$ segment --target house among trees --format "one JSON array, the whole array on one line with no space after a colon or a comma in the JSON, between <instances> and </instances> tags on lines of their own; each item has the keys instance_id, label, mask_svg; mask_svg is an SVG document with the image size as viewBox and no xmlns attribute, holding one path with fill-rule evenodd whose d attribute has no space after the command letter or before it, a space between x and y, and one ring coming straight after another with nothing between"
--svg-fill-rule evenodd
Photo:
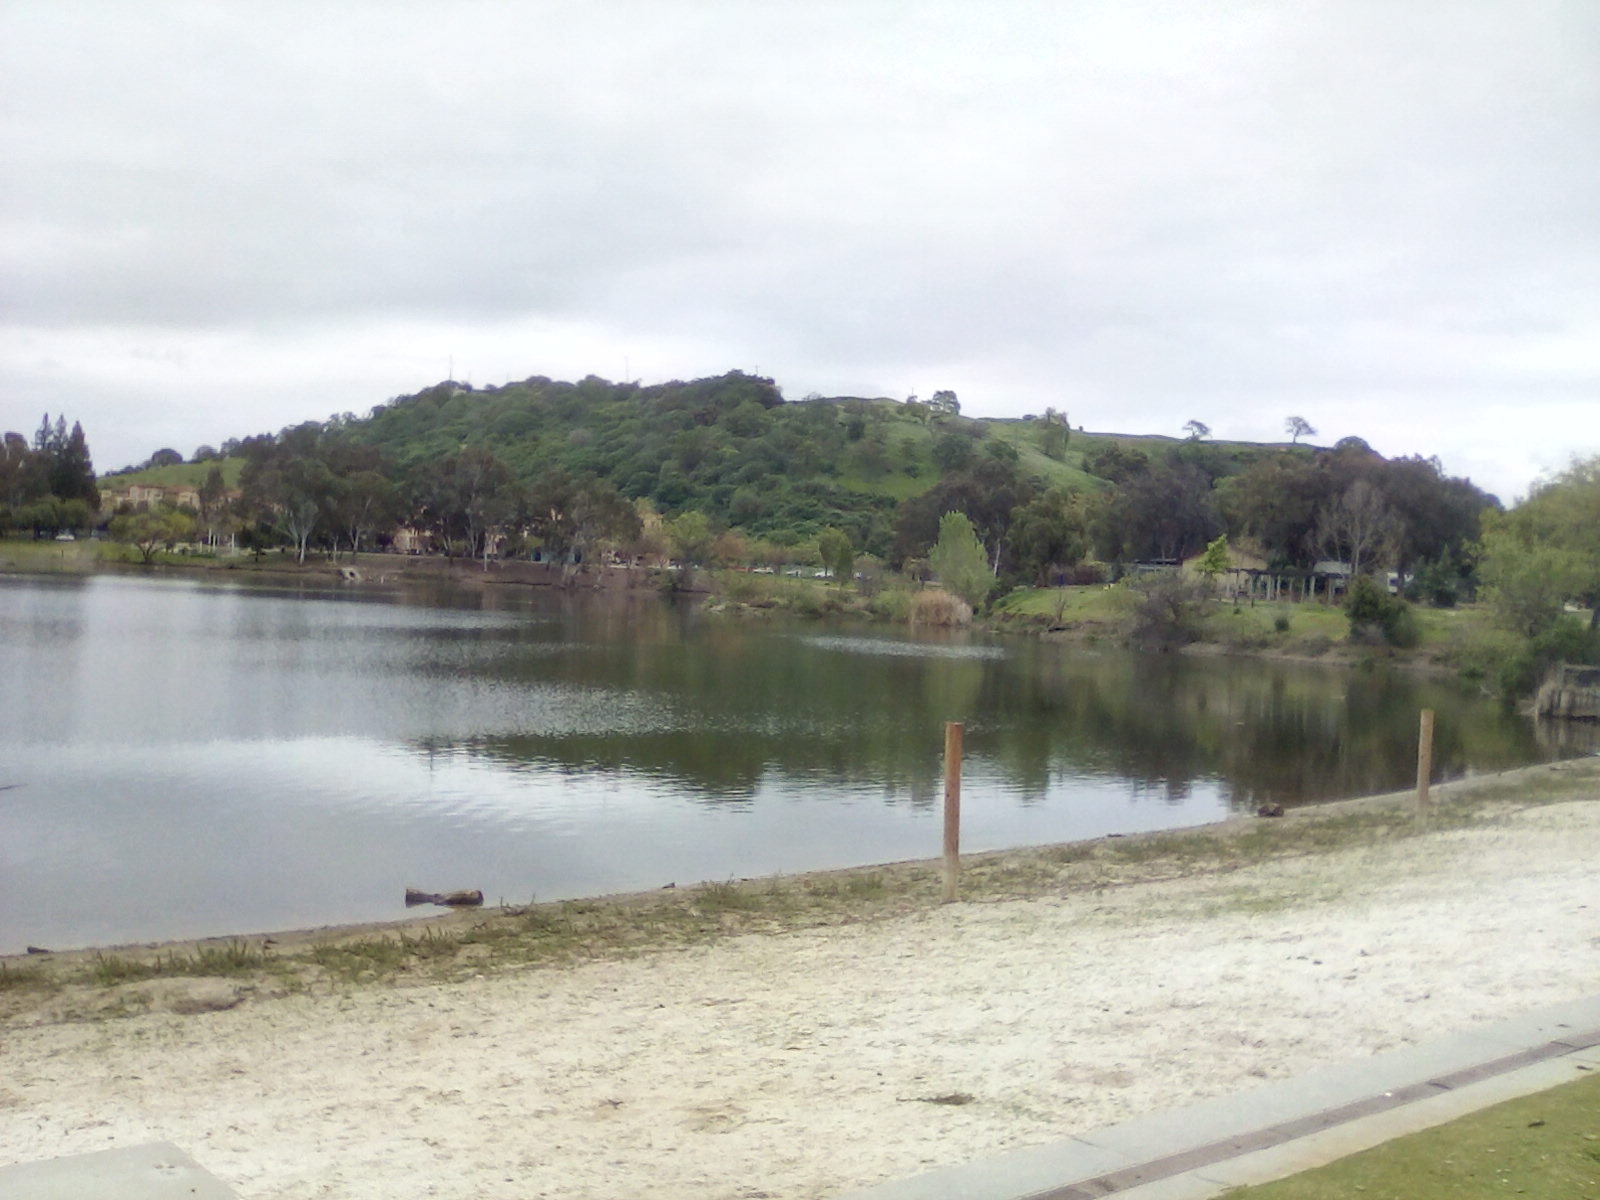
<instances>
[{"instance_id":1,"label":"house among trees","mask_svg":"<svg viewBox=\"0 0 1600 1200\"><path fill-rule=\"evenodd\" d=\"M101 505L103 511L117 512L126 506L126 511L147 511L164 503L176 508L187 508L197 512L200 507L200 497L197 489L186 486L165 486L145 484L132 484L123 489L108 489L102 492Z\"/></svg>"}]
</instances>

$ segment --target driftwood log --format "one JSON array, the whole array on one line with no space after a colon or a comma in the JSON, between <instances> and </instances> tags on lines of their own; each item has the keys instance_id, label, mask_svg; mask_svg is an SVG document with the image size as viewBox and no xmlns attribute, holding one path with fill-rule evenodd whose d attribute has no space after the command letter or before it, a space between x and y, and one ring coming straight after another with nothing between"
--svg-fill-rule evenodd
<instances>
[{"instance_id":1,"label":"driftwood log","mask_svg":"<svg viewBox=\"0 0 1600 1200\"><path fill-rule=\"evenodd\" d=\"M479 890L439 893L425 892L409 887L405 891L405 902L408 907L425 904L459 907L481 906L484 902L483 893Z\"/></svg>"}]
</instances>

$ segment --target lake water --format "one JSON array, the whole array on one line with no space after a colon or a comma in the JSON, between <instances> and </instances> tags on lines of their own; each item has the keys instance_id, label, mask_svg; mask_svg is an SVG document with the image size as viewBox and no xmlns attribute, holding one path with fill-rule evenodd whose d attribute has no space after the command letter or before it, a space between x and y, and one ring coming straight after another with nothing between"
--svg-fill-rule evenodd
<instances>
[{"instance_id":1,"label":"lake water","mask_svg":"<svg viewBox=\"0 0 1600 1200\"><path fill-rule=\"evenodd\" d=\"M404 916L403 889L482 889L490 903L548 899L937 855L944 721L966 722L963 849L980 850L1206 822L1271 801L1293 804L1405 787L1414 781L1417 711L1435 708L1438 778L1548 758L1529 723L1451 686L1385 674L1239 660L1196 660L957 635L920 638L880 628L745 624L647 598L605 599L510 586L398 591L268 587L127 576L0 579L0 953L290 928Z\"/></svg>"}]
</instances>

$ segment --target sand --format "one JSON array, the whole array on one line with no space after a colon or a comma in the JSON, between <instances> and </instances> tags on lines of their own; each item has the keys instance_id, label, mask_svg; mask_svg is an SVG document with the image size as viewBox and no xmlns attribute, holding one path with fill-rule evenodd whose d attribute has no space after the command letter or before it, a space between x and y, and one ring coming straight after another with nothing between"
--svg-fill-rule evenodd
<instances>
[{"instance_id":1,"label":"sand","mask_svg":"<svg viewBox=\"0 0 1600 1200\"><path fill-rule=\"evenodd\" d=\"M625 960L511 973L447 986L369 987L329 996L293 996L188 1016L171 1013L0 1030L0 1164L170 1139L246 1198L375 1197L812 1198L1056 1138L1600 991L1600 797L1502 813L1471 828L1243 869L1032 900L949 905L874 924L756 936Z\"/></svg>"}]
</instances>

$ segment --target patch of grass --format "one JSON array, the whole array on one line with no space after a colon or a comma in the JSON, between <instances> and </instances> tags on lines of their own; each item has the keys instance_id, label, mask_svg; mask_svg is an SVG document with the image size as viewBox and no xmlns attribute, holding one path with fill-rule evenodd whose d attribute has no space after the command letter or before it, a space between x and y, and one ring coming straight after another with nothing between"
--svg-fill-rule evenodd
<instances>
[{"instance_id":1,"label":"patch of grass","mask_svg":"<svg viewBox=\"0 0 1600 1200\"><path fill-rule=\"evenodd\" d=\"M349 982L372 978L386 978L426 963L454 957L462 943L460 937L426 928L416 937L402 932L392 935L377 935L319 943L312 947L307 957L335 978Z\"/></svg>"},{"instance_id":2,"label":"patch of grass","mask_svg":"<svg viewBox=\"0 0 1600 1200\"><path fill-rule=\"evenodd\" d=\"M0 963L0 992L31 990L50 990L58 986L55 980L47 976L43 969L36 967L14 967L8 964Z\"/></svg>"},{"instance_id":3,"label":"patch of grass","mask_svg":"<svg viewBox=\"0 0 1600 1200\"><path fill-rule=\"evenodd\" d=\"M111 475L101 476L98 482L102 491L122 491L135 484L164 487L201 487L213 466L221 466L225 486L236 489L246 460L241 455L220 460L176 464Z\"/></svg>"},{"instance_id":4,"label":"patch of grass","mask_svg":"<svg viewBox=\"0 0 1600 1200\"><path fill-rule=\"evenodd\" d=\"M1131 610L1132 596L1122 585L1094 584L1061 588L1021 588L1008 593L996 606L996 615L1002 618L1028 618L1054 621L1060 604L1060 623L1065 627L1082 625L1113 626L1125 622Z\"/></svg>"},{"instance_id":5,"label":"patch of grass","mask_svg":"<svg viewBox=\"0 0 1600 1200\"><path fill-rule=\"evenodd\" d=\"M879 899L887 895L888 883L880 872L869 872L864 874L848 873L842 876L827 877L806 883L807 892L814 897L832 900L864 900Z\"/></svg>"},{"instance_id":6,"label":"patch of grass","mask_svg":"<svg viewBox=\"0 0 1600 1200\"><path fill-rule=\"evenodd\" d=\"M190 956L170 956L171 969L164 973L212 976L229 976L255 973L267 967L272 956L265 947L253 947L244 940L232 940L223 945L199 945Z\"/></svg>"},{"instance_id":7,"label":"patch of grass","mask_svg":"<svg viewBox=\"0 0 1600 1200\"><path fill-rule=\"evenodd\" d=\"M209 977L253 976L271 966L272 956L264 947L257 948L242 940L235 940L222 945L200 944L188 953L172 952L145 958L97 952L89 964L87 974L92 981L102 987L153 978L182 976Z\"/></svg>"},{"instance_id":8,"label":"patch of grass","mask_svg":"<svg viewBox=\"0 0 1600 1200\"><path fill-rule=\"evenodd\" d=\"M731 880L723 881L711 881L701 884L694 892L696 906L703 911L713 913L733 911L751 911L762 907L762 897Z\"/></svg>"},{"instance_id":9,"label":"patch of grass","mask_svg":"<svg viewBox=\"0 0 1600 1200\"><path fill-rule=\"evenodd\" d=\"M102 986L110 986L150 978L159 973L157 967L151 963L114 954L96 953L90 965L89 972L91 979Z\"/></svg>"},{"instance_id":10,"label":"patch of grass","mask_svg":"<svg viewBox=\"0 0 1600 1200\"><path fill-rule=\"evenodd\" d=\"M1373 1200L1495 1200L1507 1196L1570 1198L1600 1196L1600 1076L1592 1076L1533 1095L1510 1101L1429 1130L1413 1134L1279 1182L1227 1192L1229 1200L1347 1200L1351 1197L1369 1197Z\"/></svg>"},{"instance_id":11,"label":"patch of grass","mask_svg":"<svg viewBox=\"0 0 1600 1200\"><path fill-rule=\"evenodd\" d=\"M1258 602L1253 605L1247 603L1233 604L1225 602L1216 605L1208 620L1208 636L1227 643L1250 642L1291 649L1294 639L1325 638L1331 642L1343 640L1348 632L1348 622L1341 608L1314 601L1300 602ZM1287 636L1292 627L1295 638Z\"/></svg>"}]
</instances>

